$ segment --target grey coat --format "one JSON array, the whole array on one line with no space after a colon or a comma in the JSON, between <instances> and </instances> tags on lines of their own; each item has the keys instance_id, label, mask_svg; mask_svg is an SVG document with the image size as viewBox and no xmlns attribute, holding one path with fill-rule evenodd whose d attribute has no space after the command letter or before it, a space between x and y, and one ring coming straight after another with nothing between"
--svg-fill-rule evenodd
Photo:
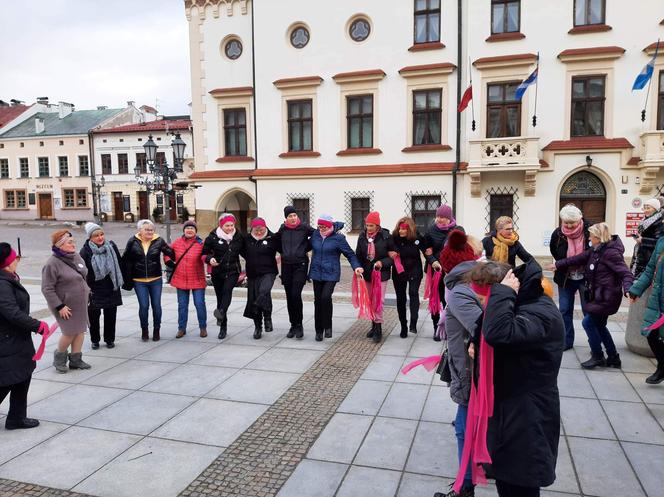
<instances>
[{"instance_id":1,"label":"grey coat","mask_svg":"<svg viewBox=\"0 0 664 497\"><path fill-rule=\"evenodd\" d=\"M481 305L475 294L466 283L462 281L464 274L471 270L477 262L469 261L458 264L445 276L444 282L448 291L447 296L446 319L445 327L448 339L449 362L452 380L450 384L450 396L455 403L466 406L469 402L471 381L471 361L467 353L468 345L472 337L477 333L483 310Z\"/></svg>"},{"instance_id":2,"label":"grey coat","mask_svg":"<svg viewBox=\"0 0 664 497\"><path fill-rule=\"evenodd\" d=\"M85 263L79 254L74 253L72 258L66 259L52 255L42 269L42 293L46 299L49 308L57 320L63 335L72 336L85 332L89 325L87 308L90 291L86 281L87 271ZM61 318L58 311L66 305L71 309L72 316L67 320Z\"/></svg>"}]
</instances>

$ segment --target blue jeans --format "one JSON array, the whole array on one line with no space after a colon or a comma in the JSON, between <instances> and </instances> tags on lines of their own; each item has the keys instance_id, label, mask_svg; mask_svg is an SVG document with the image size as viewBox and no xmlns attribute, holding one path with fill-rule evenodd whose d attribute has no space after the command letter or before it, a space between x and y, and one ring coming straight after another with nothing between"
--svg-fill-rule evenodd
<instances>
[{"instance_id":1,"label":"blue jeans","mask_svg":"<svg viewBox=\"0 0 664 497\"><path fill-rule=\"evenodd\" d=\"M602 349L601 345L604 344L606 351L608 355L615 355L617 351L610 333L607 328L608 315L606 316L589 313L584 318L582 323L587 335L590 348L592 353L598 355L602 353Z\"/></svg>"},{"instance_id":2,"label":"blue jeans","mask_svg":"<svg viewBox=\"0 0 664 497\"><path fill-rule=\"evenodd\" d=\"M152 306L153 322L154 328L160 328L162 314L161 301L162 288L163 284L162 279L160 278L148 283L134 281L134 287L139 305L139 317L141 328L145 329L149 327L148 314L150 306Z\"/></svg>"},{"instance_id":3,"label":"blue jeans","mask_svg":"<svg viewBox=\"0 0 664 497\"><path fill-rule=\"evenodd\" d=\"M205 289L193 289L191 290L177 289L178 311L178 330L186 330L188 318L189 297L190 291L193 297L193 301L196 311L198 320L199 328L207 328L207 314L205 300Z\"/></svg>"},{"instance_id":4,"label":"blue jeans","mask_svg":"<svg viewBox=\"0 0 664 497\"><path fill-rule=\"evenodd\" d=\"M457 439L458 455L459 464L461 464L465 436L467 413L468 415L468 407L458 404L457 411L454 423L455 433ZM469 463L464 479L463 488L469 487L473 487L471 471L471 466Z\"/></svg>"},{"instance_id":5,"label":"blue jeans","mask_svg":"<svg viewBox=\"0 0 664 497\"><path fill-rule=\"evenodd\" d=\"M575 332L573 322L573 318L575 298L575 293L579 292L582 309L584 315L585 300L583 296L583 288L584 280L574 280L568 279L566 287L558 286L559 294L559 309L564 321L565 331L565 347L571 347L574 343Z\"/></svg>"}]
</instances>

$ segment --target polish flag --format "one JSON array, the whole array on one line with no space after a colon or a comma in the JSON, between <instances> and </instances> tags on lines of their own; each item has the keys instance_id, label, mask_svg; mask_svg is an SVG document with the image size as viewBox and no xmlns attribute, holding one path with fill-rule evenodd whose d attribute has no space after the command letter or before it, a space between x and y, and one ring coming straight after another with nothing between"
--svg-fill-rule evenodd
<instances>
[{"instance_id":1,"label":"polish flag","mask_svg":"<svg viewBox=\"0 0 664 497\"><path fill-rule=\"evenodd\" d=\"M465 90L465 91L459 104L458 108L458 112L463 112L467 107L472 98L472 85Z\"/></svg>"}]
</instances>

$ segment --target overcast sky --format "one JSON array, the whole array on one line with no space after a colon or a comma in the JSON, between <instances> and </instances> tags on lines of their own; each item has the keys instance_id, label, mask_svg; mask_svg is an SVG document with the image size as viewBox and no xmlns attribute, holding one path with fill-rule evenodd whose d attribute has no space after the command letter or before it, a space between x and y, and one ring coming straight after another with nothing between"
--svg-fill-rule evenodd
<instances>
[{"instance_id":1,"label":"overcast sky","mask_svg":"<svg viewBox=\"0 0 664 497\"><path fill-rule=\"evenodd\" d=\"M7 101L12 97L32 104L37 97L48 96L51 102L64 101L74 103L77 109L93 109L100 105L123 108L128 100L134 100L137 106L145 104L156 106L163 115L188 114L191 100L188 31L183 0L50 0L4 1L0 3L0 99Z\"/></svg>"}]
</instances>

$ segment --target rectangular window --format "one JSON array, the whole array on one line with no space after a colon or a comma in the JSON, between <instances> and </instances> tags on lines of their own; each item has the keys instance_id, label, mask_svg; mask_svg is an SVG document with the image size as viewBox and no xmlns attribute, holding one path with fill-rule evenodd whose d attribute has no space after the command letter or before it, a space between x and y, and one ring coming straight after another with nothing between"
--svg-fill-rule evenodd
<instances>
[{"instance_id":1,"label":"rectangular window","mask_svg":"<svg viewBox=\"0 0 664 497\"><path fill-rule=\"evenodd\" d=\"M181 194L177 194L176 197L176 209L177 215L181 216L182 214L183 209L184 205L184 196Z\"/></svg>"},{"instance_id":2,"label":"rectangular window","mask_svg":"<svg viewBox=\"0 0 664 497\"><path fill-rule=\"evenodd\" d=\"M521 82L511 82L507 83L489 84L487 87L487 127L486 134L487 138L494 138L520 136L521 102L515 98L515 91Z\"/></svg>"},{"instance_id":3,"label":"rectangular window","mask_svg":"<svg viewBox=\"0 0 664 497\"><path fill-rule=\"evenodd\" d=\"M583 77L572 77L571 136L603 136L604 132L603 124L604 118L605 88L605 76L585 76Z\"/></svg>"},{"instance_id":4,"label":"rectangular window","mask_svg":"<svg viewBox=\"0 0 664 497\"><path fill-rule=\"evenodd\" d=\"M68 161L68 157L64 156L59 156L61 157L58 157L59 170L59 174L62 178L63 177L69 176Z\"/></svg>"},{"instance_id":5,"label":"rectangular window","mask_svg":"<svg viewBox=\"0 0 664 497\"><path fill-rule=\"evenodd\" d=\"M158 152L156 153L155 164L158 165L162 165L166 164L166 159L165 152L161 151L163 152Z\"/></svg>"},{"instance_id":6,"label":"rectangular window","mask_svg":"<svg viewBox=\"0 0 664 497\"><path fill-rule=\"evenodd\" d=\"M659 74L658 97L658 102L657 106L658 110L657 119L657 130L664 130L664 71L660 71Z\"/></svg>"},{"instance_id":7,"label":"rectangular window","mask_svg":"<svg viewBox=\"0 0 664 497\"><path fill-rule=\"evenodd\" d=\"M111 155L109 154L102 154L101 157L101 161L102 175L110 175L112 174L112 170Z\"/></svg>"},{"instance_id":8,"label":"rectangular window","mask_svg":"<svg viewBox=\"0 0 664 497\"><path fill-rule=\"evenodd\" d=\"M131 199L130 195L123 195L123 212L131 212Z\"/></svg>"},{"instance_id":9,"label":"rectangular window","mask_svg":"<svg viewBox=\"0 0 664 497\"><path fill-rule=\"evenodd\" d=\"M164 211L164 199L163 194L157 194L156 197L156 204L157 204L156 208L158 212L159 215L163 215Z\"/></svg>"},{"instance_id":10,"label":"rectangular window","mask_svg":"<svg viewBox=\"0 0 664 497\"><path fill-rule=\"evenodd\" d=\"M63 207L67 208L71 208L75 207L75 194L73 189L64 189L63 192Z\"/></svg>"},{"instance_id":11,"label":"rectangular window","mask_svg":"<svg viewBox=\"0 0 664 497\"><path fill-rule=\"evenodd\" d=\"M0 160L0 178L5 179L9 178L9 160L4 158Z\"/></svg>"},{"instance_id":12,"label":"rectangular window","mask_svg":"<svg viewBox=\"0 0 664 497\"><path fill-rule=\"evenodd\" d=\"M226 109L223 111L224 125L225 156L247 156L246 119L246 112L244 108L238 109Z\"/></svg>"},{"instance_id":13,"label":"rectangular window","mask_svg":"<svg viewBox=\"0 0 664 497\"><path fill-rule=\"evenodd\" d=\"M147 169L146 154L144 153L136 153L136 166L137 166L139 170L139 174L147 174Z\"/></svg>"},{"instance_id":14,"label":"rectangular window","mask_svg":"<svg viewBox=\"0 0 664 497\"><path fill-rule=\"evenodd\" d=\"M12 209L16 208L15 190L6 190L5 193L5 208L8 209Z\"/></svg>"},{"instance_id":15,"label":"rectangular window","mask_svg":"<svg viewBox=\"0 0 664 497\"><path fill-rule=\"evenodd\" d=\"M496 34L516 32L520 32L520 0L492 0L492 9L491 30L492 34Z\"/></svg>"},{"instance_id":16,"label":"rectangular window","mask_svg":"<svg viewBox=\"0 0 664 497\"><path fill-rule=\"evenodd\" d=\"M370 198L351 198L351 229L354 231L361 231L364 227L364 220L370 211Z\"/></svg>"},{"instance_id":17,"label":"rectangular window","mask_svg":"<svg viewBox=\"0 0 664 497\"><path fill-rule=\"evenodd\" d=\"M38 160L38 171L39 177L48 177L50 176L49 165L49 161L48 157L39 157Z\"/></svg>"},{"instance_id":18,"label":"rectangular window","mask_svg":"<svg viewBox=\"0 0 664 497\"><path fill-rule=\"evenodd\" d=\"M75 192L76 203L76 207L87 207L88 204L87 199L87 190L85 189L76 189Z\"/></svg>"},{"instance_id":19,"label":"rectangular window","mask_svg":"<svg viewBox=\"0 0 664 497\"><path fill-rule=\"evenodd\" d=\"M90 173L89 168L89 163L88 156L80 156L78 157L79 165L79 175L82 176L89 176Z\"/></svg>"},{"instance_id":20,"label":"rectangular window","mask_svg":"<svg viewBox=\"0 0 664 497\"><path fill-rule=\"evenodd\" d=\"M288 101L288 129L289 151L312 151L312 128L313 124L312 111L312 100L302 100L298 101Z\"/></svg>"},{"instance_id":21,"label":"rectangular window","mask_svg":"<svg viewBox=\"0 0 664 497\"><path fill-rule=\"evenodd\" d=\"M421 233L425 233L428 228L435 219L436 215L436 210L441 204L441 195L420 195L411 197L411 209L412 217L418 229Z\"/></svg>"},{"instance_id":22,"label":"rectangular window","mask_svg":"<svg viewBox=\"0 0 664 497\"><path fill-rule=\"evenodd\" d=\"M347 148L373 148L373 95L364 95L362 96L353 96L347 97Z\"/></svg>"},{"instance_id":23,"label":"rectangular window","mask_svg":"<svg viewBox=\"0 0 664 497\"><path fill-rule=\"evenodd\" d=\"M413 145L441 144L442 90L437 89L433 90L413 91Z\"/></svg>"},{"instance_id":24,"label":"rectangular window","mask_svg":"<svg viewBox=\"0 0 664 497\"><path fill-rule=\"evenodd\" d=\"M295 209L298 216L302 222L307 224L311 224L310 217L310 202L308 198L296 198L292 200L292 204Z\"/></svg>"},{"instance_id":25,"label":"rectangular window","mask_svg":"<svg viewBox=\"0 0 664 497\"><path fill-rule=\"evenodd\" d=\"M514 199L512 194L491 194L489 199L490 215L490 220L489 231L495 229L495 222L499 217L504 216L513 217Z\"/></svg>"},{"instance_id":26,"label":"rectangular window","mask_svg":"<svg viewBox=\"0 0 664 497\"><path fill-rule=\"evenodd\" d=\"M440 4L440 0L415 0L414 13L414 43L417 44L421 43L440 42L440 17L441 13Z\"/></svg>"},{"instance_id":27,"label":"rectangular window","mask_svg":"<svg viewBox=\"0 0 664 497\"><path fill-rule=\"evenodd\" d=\"M84 208L88 206L87 193L86 189L78 189L63 189L63 207L68 208Z\"/></svg>"},{"instance_id":28,"label":"rectangular window","mask_svg":"<svg viewBox=\"0 0 664 497\"><path fill-rule=\"evenodd\" d=\"M605 0L575 0L574 5L574 25L578 26L598 24L605 24Z\"/></svg>"},{"instance_id":29,"label":"rectangular window","mask_svg":"<svg viewBox=\"0 0 664 497\"><path fill-rule=\"evenodd\" d=\"M26 208L26 191L24 190L16 190L16 207L20 209Z\"/></svg>"},{"instance_id":30,"label":"rectangular window","mask_svg":"<svg viewBox=\"0 0 664 497\"><path fill-rule=\"evenodd\" d=\"M28 178L29 176L29 162L28 158L19 158L19 174L21 178Z\"/></svg>"},{"instance_id":31,"label":"rectangular window","mask_svg":"<svg viewBox=\"0 0 664 497\"><path fill-rule=\"evenodd\" d=\"M126 153L122 153L117 155L118 165L118 174L127 174L129 173L128 162L128 156Z\"/></svg>"}]
</instances>

